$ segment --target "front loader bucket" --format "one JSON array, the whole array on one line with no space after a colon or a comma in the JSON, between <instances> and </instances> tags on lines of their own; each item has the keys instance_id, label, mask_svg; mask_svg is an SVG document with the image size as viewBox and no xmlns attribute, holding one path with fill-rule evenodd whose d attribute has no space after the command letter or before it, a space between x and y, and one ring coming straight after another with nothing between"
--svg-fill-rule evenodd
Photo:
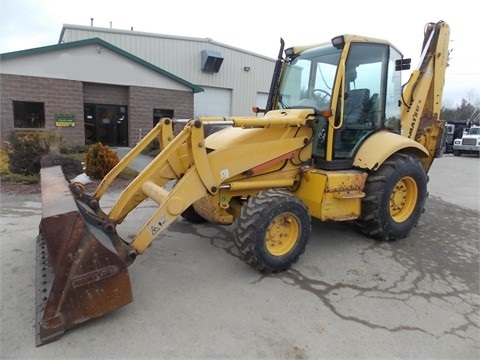
<instances>
[{"instance_id":1,"label":"front loader bucket","mask_svg":"<svg viewBox=\"0 0 480 360\"><path fill-rule=\"evenodd\" d=\"M57 339L67 330L81 324L90 319L97 318L132 301L131 285L127 267L133 260L134 256L127 245L117 235L114 227L100 223L93 210L86 208L74 197L60 165L41 169L42 219L40 223L37 244L37 262L36 279L37 283L36 302L36 346L42 345Z\"/></svg>"}]
</instances>

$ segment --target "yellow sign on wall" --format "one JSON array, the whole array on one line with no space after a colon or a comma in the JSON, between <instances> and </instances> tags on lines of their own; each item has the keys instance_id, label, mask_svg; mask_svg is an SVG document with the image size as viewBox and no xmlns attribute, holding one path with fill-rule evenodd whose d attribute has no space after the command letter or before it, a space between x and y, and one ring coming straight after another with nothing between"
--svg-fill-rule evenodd
<instances>
[{"instance_id":1,"label":"yellow sign on wall","mask_svg":"<svg viewBox=\"0 0 480 360\"><path fill-rule=\"evenodd\" d=\"M58 127L74 127L76 126L75 119L75 115L73 114L55 114L54 117L55 121L55 125Z\"/></svg>"}]
</instances>

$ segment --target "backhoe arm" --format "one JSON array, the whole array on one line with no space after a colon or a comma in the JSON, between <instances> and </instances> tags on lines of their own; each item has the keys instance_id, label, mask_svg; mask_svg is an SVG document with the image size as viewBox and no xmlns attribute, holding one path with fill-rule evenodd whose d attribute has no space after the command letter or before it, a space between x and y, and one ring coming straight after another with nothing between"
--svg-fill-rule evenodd
<instances>
[{"instance_id":1,"label":"backhoe arm","mask_svg":"<svg viewBox=\"0 0 480 360\"><path fill-rule=\"evenodd\" d=\"M415 140L424 146L429 151L430 157L422 159L425 169L428 170L435 157L440 155L440 149L444 122L439 120L442 103L442 96L445 79L445 73L448 63L449 25L442 21L436 23L429 23L426 28L425 35L419 67L413 71L409 80L404 88L401 107L402 128L404 136Z\"/></svg>"}]
</instances>

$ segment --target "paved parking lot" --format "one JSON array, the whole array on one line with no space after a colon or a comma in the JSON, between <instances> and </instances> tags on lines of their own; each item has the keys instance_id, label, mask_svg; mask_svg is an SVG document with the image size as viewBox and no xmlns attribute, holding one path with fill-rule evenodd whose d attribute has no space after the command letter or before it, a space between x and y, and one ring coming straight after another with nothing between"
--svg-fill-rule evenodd
<instances>
[{"instance_id":1,"label":"paved parking lot","mask_svg":"<svg viewBox=\"0 0 480 360\"><path fill-rule=\"evenodd\" d=\"M232 239L231 227L194 225L178 219L129 269L133 288L134 302L108 315L69 331L59 341L35 348L35 241L41 216L40 196L2 196L0 225L1 263L1 328L0 359L183 359L188 358L293 359L478 359L480 355L479 264L480 158L446 156L436 160L430 173L429 198L419 225L407 239L390 243L378 242L365 238L339 223L329 224L313 221L312 237L306 251L294 268L278 275L263 276L239 260ZM126 220L119 230L124 237L132 236L155 207L148 202ZM116 199L114 193L105 197L101 206L106 207Z\"/></svg>"}]
</instances>

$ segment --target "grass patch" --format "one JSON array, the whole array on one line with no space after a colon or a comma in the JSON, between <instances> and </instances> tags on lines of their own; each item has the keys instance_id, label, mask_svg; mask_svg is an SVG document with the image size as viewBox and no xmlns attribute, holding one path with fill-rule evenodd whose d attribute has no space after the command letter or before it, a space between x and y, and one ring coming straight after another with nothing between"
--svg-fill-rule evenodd
<instances>
[{"instance_id":1,"label":"grass patch","mask_svg":"<svg viewBox=\"0 0 480 360\"><path fill-rule=\"evenodd\" d=\"M7 181L12 182L19 184L24 184L26 185L31 184L35 184L39 183L40 179L40 175L39 174L33 175L27 175L11 173L10 172L8 173L3 173L0 175L0 179L3 181Z\"/></svg>"},{"instance_id":2,"label":"grass patch","mask_svg":"<svg viewBox=\"0 0 480 360\"><path fill-rule=\"evenodd\" d=\"M60 154L63 156L68 158L72 158L80 161L84 163L86 160L86 153L82 152L83 153L76 153Z\"/></svg>"},{"instance_id":3,"label":"grass patch","mask_svg":"<svg viewBox=\"0 0 480 360\"><path fill-rule=\"evenodd\" d=\"M139 173L138 171L128 168L124 169L117 177L118 178L126 180L130 180L135 178Z\"/></svg>"}]
</instances>

